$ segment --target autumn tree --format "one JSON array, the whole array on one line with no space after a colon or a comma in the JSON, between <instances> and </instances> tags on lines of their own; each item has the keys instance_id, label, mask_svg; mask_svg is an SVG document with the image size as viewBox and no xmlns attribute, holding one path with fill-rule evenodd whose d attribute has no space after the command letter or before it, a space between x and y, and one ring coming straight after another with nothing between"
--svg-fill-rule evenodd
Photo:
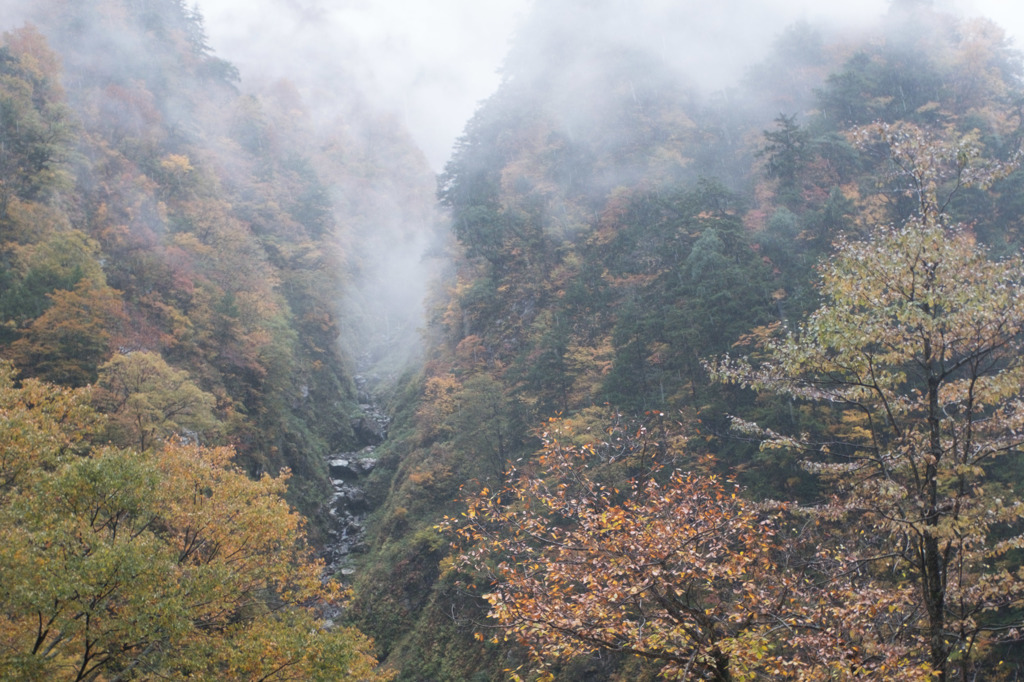
<instances>
[{"instance_id":1,"label":"autumn tree","mask_svg":"<svg viewBox=\"0 0 1024 682\"><path fill-rule=\"evenodd\" d=\"M115 341L126 320L121 293L102 282L83 279L71 290L59 290L47 295L51 302L46 311L30 323L24 331L23 336L12 344L10 354L16 365L27 373L51 382L77 387L96 381L98 366L112 354Z\"/></svg>"},{"instance_id":2,"label":"autumn tree","mask_svg":"<svg viewBox=\"0 0 1024 682\"><path fill-rule=\"evenodd\" d=\"M0 315L13 329L40 316L53 303L46 295L61 290L72 290L83 278L98 283L104 282L104 275L101 267L98 245L81 232L73 229L60 229L28 246L12 245L2 256L6 262L4 276L10 284L0 295ZM39 216L30 214L29 221L36 227L43 223Z\"/></svg>"},{"instance_id":3,"label":"autumn tree","mask_svg":"<svg viewBox=\"0 0 1024 682\"><path fill-rule=\"evenodd\" d=\"M287 476L251 479L231 464L232 450L169 442L158 450L143 451L93 446L88 439L102 429L101 419L89 406L89 389L61 389L29 378L16 387L10 366L0 367L0 574L0 678L30 680L196 679L333 680L377 679L369 641L351 629L327 627L313 607L336 598L335 585L321 583L322 564L313 560L302 533L302 520L282 499Z\"/></svg>"},{"instance_id":4,"label":"autumn tree","mask_svg":"<svg viewBox=\"0 0 1024 682\"><path fill-rule=\"evenodd\" d=\"M825 495L808 513L839 536L820 539L831 558L832 583L896 596L889 606L899 616L891 643L908 647L908 660L928 667L934 679L976 679L978 662L995 643L1013 638L1024 602L1024 579L1016 553L1023 544L1024 501L1000 472L1015 465L1024 436L1024 258L991 261L966 226L950 224L943 211L950 197L963 186L984 187L1014 166L982 161L975 136L933 135L909 125L877 124L854 132L861 147L885 150L894 183L916 206L914 214L901 226L878 226L865 241L838 240L836 254L820 268L822 304L800 327L763 341L757 356L722 360L711 370L721 380L788 397L811 408L826 437L787 436L737 420L737 425L762 438L762 448L785 448L806 454L806 466L821 477Z\"/></svg>"},{"instance_id":5,"label":"autumn tree","mask_svg":"<svg viewBox=\"0 0 1024 682\"><path fill-rule=\"evenodd\" d=\"M66 167L75 130L72 114L64 101L64 94L60 82L60 62L39 31L30 25L0 36L0 222L6 221L9 203L17 198L44 201L70 188L70 177Z\"/></svg>"},{"instance_id":6,"label":"autumn tree","mask_svg":"<svg viewBox=\"0 0 1024 682\"><path fill-rule=\"evenodd\" d=\"M90 437L97 436L103 421L88 404L88 391L60 388L32 379L24 379L16 388L13 372L8 364L0 362L0 418L4 428L0 430L0 503L14 489L21 485L26 478L43 469L52 469L61 461L80 455L88 450Z\"/></svg>"},{"instance_id":7,"label":"autumn tree","mask_svg":"<svg viewBox=\"0 0 1024 682\"><path fill-rule=\"evenodd\" d=\"M744 680L743 674L783 674L783 660L795 656L771 645L775 616L785 608L787 588L775 562L777 522L773 515L739 497L736 486L711 474L658 471L649 458L657 447L634 434L601 443L577 443L568 423L551 420L535 464L510 470L501 490L484 489L468 498L468 508L459 519L447 518L444 525L464 546L458 565L491 582L490 592L484 595L504 638L524 644L539 669L584 654L603 650L631 654L653 661L666 679ZM609 467L641 472L622 491L606 483Z\"/></svg>"},{"instance_id":8,"label":"autumn tree","mask_svg":"<svg viewBox=\"0 0 1024 682\"><path fill-rule=\"evenodd\" d=\"M197 439L215 431L217 422L213 412L215 397L201 390L189 377L188 372L171 367L158 353L137 351L126 354L117 354L99 368L98 389L96 393L96 404L110 416L110 433L117 443L144 450L157 444L160 440L174 436L190 436Z\"/></svg>"}]
</instances>

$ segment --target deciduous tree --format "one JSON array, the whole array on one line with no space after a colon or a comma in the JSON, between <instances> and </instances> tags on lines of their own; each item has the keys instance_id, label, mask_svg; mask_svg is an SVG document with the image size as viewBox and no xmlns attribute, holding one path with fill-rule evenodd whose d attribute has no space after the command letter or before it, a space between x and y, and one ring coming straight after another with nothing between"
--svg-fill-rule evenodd
<instances>
[{"instance_id":1,"label":"deciduous tree","mask_svg":"<svg viewBox=\"0 0 1024 682\"><path fill-rule=\"evenodd\" d=\"M601 483L593 468L618 458L634 469L647 454L640 439L627 438L627 445L574 444L571 432L552 419L535 466L510 471L502 490L484 489L469 498L467 511L458 519L447 519L443 525L465 543L460 565L493 581L486 598L491 606L490 615L503 630L503 637L524 644L539 667L600 650L624 652L657 662L665 679L743 679L743 674L783 672L783 660L772 651L770 630L786 604L786 584L779 580L774 556L776 524L772 517L738 495L735 485L711 475L676 471L666 474L648 470L623 491Z\"/></svg>"},{"instance_id":2,"label":"deciduous tree","mask_svg":"<svg viewBox=\"0 0 1024 682\"><path fill-rule=\"evenodd\" d=\"M0 607L0 678L26 680L236 679L287 680L378 680L368 640L352 629L327 627L313 607L336 598L335 585L321 583L322 564L313 560L302 533L302 518L283 501L286 476L251 479L231 464L232 450L174 443L146 452L90 445L87 435L99 426L86 389L61 389L28 379L17 389L10 366L0 368Z\"/></svg>"},{"instance_id":3,"label":"deciduous tree","mask_svg":"<svg viewBox=\"0 0 1024 682\"><path fill-rule=\"evenodd\" d=\"M79 387L95 381L98 367L113 351L113 345L126 320L121 293L105 284L83 279L71 290L59 290L47 295L52 300L49 308L29 325L22 337L11 345L11 357L23 371L51 382L75 387Z\"/></svg>"},{"instance_id":4,"label":"deciduous tree","mask_svg":"<svg viewBox=\"0 0 1024 682\"><path fill-rule=\"evenodd\" d=\"M126 354L118 354L99 368L98 389L96 393L97 405L110 415L110 433L116 443L144 450L155 445L162 439L174 436L204 437L215 430L217 422L212 410L215 404L215 397L203 391L191 381L187 372L170 367L158 353L138 351Z\"/></svg>"},{"instance_id":5,"label":"deciduous tree","mask_svg":"<svg viewBox=\"0 0 1024 682\"><path fill-rule=\"evenodd\" d=\"M826 483L827 497L808 512L822 520L838 520L850 531L829 542L837 581L857 575L862 589L905 594L905 604L890 604L900 615L897 641L910 646L910 655L929 667L935 679L975 679L975 663L991 644L1008 638L1020 624L1020 607L1024 605L1024 574L1013 554L1023 545L1024 500L994 473L1018 458L1024 431L1024 261L1019 256L993 262L965 226L949 226L942 210L952 193L964 185L984 186L1013 166L981 162L972 135L951 140L930 136L914 127L877 125L857 131L862 143L883 145L889 152L896 183L918 207L904 225L877 227L866 241L839 240L836 255L821 267L822 305L802 326L764 344L758 359L726 359L713 369L718 378L823 407L817 415L829 425L824 443L805 435L789 437L739 422L763 438L763 448L788 448L807 453L807 466Z\"/></svg>"}]
</instances>

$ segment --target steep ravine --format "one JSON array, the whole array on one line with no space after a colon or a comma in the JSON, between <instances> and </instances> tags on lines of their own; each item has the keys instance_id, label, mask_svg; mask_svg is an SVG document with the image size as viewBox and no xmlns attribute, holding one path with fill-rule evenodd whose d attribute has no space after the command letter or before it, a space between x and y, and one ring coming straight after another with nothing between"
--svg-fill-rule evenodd
<instances>
[{"instance_id":1,"label":"steep ravine","mask_svg":"<svg viewBox=\"0 0 1024 682\"><path fill-rule=\"evenodd\" d=\"M390 419L377 404L369 381L361 374L355 377L361 414L352 420L352 427L363 447L357 450L328 455L327 461L331 483L334 491L327 511L331 521L327 532L329 538L323 550L327 575L346 577L354 573L350 559L351 555L365 552L365 519L372 510L369 496L364 488L366 479L377 464L375 450L387 437Z\"/></svg>"}]
</instances>

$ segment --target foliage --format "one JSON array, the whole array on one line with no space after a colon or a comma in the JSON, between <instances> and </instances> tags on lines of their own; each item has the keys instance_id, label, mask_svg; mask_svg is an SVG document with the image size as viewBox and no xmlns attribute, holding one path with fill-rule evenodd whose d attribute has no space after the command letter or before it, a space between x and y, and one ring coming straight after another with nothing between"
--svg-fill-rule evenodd
<instances>
[{"instance_id":1,"label":"foliage","mask_svg":"<svg viewBox=\"0 0 1024 682\"><path fill-rule=\"evenodd\" d=\"M177 0L97 0L86 3L41 0L12 7L11 23L26 23L0 39L0 355L14 361L23 374L78 387L98 380L98 370L116 354L155 354L215 403L220 432L202 435L234 443L240 465L253 473L291 468L290 498L313 518L329 493L325 455L362 446L350 420L358 408L349 348L341 349L339 337L351 344L368 325L338 303L371 278L361 275L399 240L422 245L418 232L431 218L433 178L398 125L369 119L356 91L337 88L346 120L313 117L296 87L281 83L258 94L239 95L235 68L210 54L198 12ZM133 417L147 412L150 425L127 428L127 402L102 406L118 413L110 438L148 448L152 436L213 425L206 414L156 426L160 390L135 392ZM394 303L370 290L365 313L372 323L399 330ZM409 346L414 324L402 319L400 339ZM372 144L346 132L374 129Z\"/></svg>"},{"instance_id":2,"label":"foliage","mask_svg":"<svg viewBox=\"0 0 1024 682\"><path fill-rule=\"evenodd\" d=\"M535 469L510 471L501 490L484 489L470 497L462 519L446 519L444 526L466 546L459 560L463 567L492 582L491 592L485 595L505 639L512 638L527 646L535 663L542 668L556 661L599 650L624 652L657 661L665 679L733 679L733 670L780 670L781 662L768 654L768 615L784 601L782 585L774 579L773 539L776 529L772 518L738 496L734 487L712 476L674 471L658 480L654 472L635 478L626 492L603 485L588 470L603 460L601 445L571 445L571 438L554 419L548 427ZM639 459L640 448L623 456Z\"/></svg>"},{"instance_id":3,"label":"foliage","mask_svg":"<svg viewBox=\"0 0 1024 682\"><path fill-rule=\"evenodd\" d=\"M4 406L2 416L5 427L0 435L0 494L6 496L10 490L22 485L24 479L44 470L55 468L61 461L81 455L89 448L89 438L98 434L102 423L101 419L90 407L86 399L89 393L87 389L64 389L48 385L34 379L23 379L19 387L14 384L15 373L7 362L0 365L0 402Z\"/></svg>"},{"instance_id":4,"label":"foliage","mask_svg":"<svg viewBox=\"0 0 1024 682\"><path fill-rule=\"evenodd\" d=\"M653 665L660 679L749 680L772 679L816 680L857 679L922 681L930 678L930 666L917 663L907 646L889 640L893 612L909 603L906 593L824 579L820 566L835 564L833 556L818 547L817 529L808 532L802 519L780 504L756 504L744 499L738 486L710 472L714 462L692 458L693 471L663 470L657 459L678 464L687 458L678 448L679 435L669 433L667 442L652 442L644 428L634 434L612 427L602 442L575 432L567 422L552 419L537 460L510 473L498 491L485 488L467 498L467 509L457 518L446 517L440 527L455 537L460 550L449 570L458 569L468 582L487 582L490 626L498 630L491 643L515 641L527 649L536 672L547 678L570 669L575 658L591 653L631 655ZM623 491L612 486L626 471L636 472Z\"/></svg>"},{"instance_id":5,"label":"foliage","mask_svg":"<svg viewBox=\"0 0 1024 682\"><path fill-rule=\"evenodd\" d=\"M74 127L69 109L63 101L58 58L39 31L31 26L5 35L0 51L0 224L7 221L8 204L16 197L46 200L68 189L69 179L66 165L69 156Z\"/></svg>"},{"instance_id":6,"label":"foliage","mask_svg":"<svg viewBox=\"0 0 1024 682\"><path fill-rule=\"evenodd\" d=\"M913 126L876 125L856 132L863 140L887 146L897 180L919 209L900 227L877 227L866 241L839 240L836 255L821 268L822 304L800 328L765 341L754 359L725 359L713 369L719 379L821 405L819 416L828 422L827 440L815 443L810 436L787 436L736 421L762 438L762 448L786 448L808 453L807 466L828 484L828 497L809 515L843 522L848 530L835 540L835 571L855 570L871 578L864 587L903 595L904 604L892 603L901 625L893 641L910 643L914 657L931 668L936 679L974 679L977 662L995 642L1014 637L1024 599L1024 581L1016 560L1024 505L1015 492L993 477L997 458L1018 456L1024 419L1021 401L1024 341L1024 258L991 261L965 226L950 226L943 212L949 196L961 186L985 186L1013 167L981 160L971 135L950 141L931 139Z\"/></svg>"},{"instance_id":7,"label":"foliage","mask_svg":"<svg viewBox=\"0 0 1024 682\"><path fill-rule=\"evenodd\" d=\"M794 116L780 115L776 120L777 130L763 132L766 144L759 155L766 158L766 174L779 182L779 200L786 205L796 203L799 197L797 183L799 171L807 162L810 156L808 133L797 124Z\"/></svg>"},{"instance_id":8,"label":"foliage","mask_svg":"<svg viewBox=\"0 0 1024 682\"><path fill-rule=\"evenodd\" d=\"M83 278L98 283L104 283L104 276L98 261L98 244L78 230L60 230L47 235L28 245L12 245L9 250L10 258L8 276L11 285L0 296L0 316L15 328L41 315L52 302L46 295L56 291L73 289ZM32 216L31 220L37 227L44 224L40 216Z\"/></svg>"},{"instance_id":9,"label":"foliage","mask_svg":"<svg viewBox=\"0 0 1024 682\"><path fill-rule=\"evenodd\" d=\"M25 373L51 382L78 387L95 381L99 365L111 355L126 320L120 292L102 283L98 284L89 280L82 280L71 290L58 290L48 295L52 303L44 313L31 322L23 336L11 345L11 358Z\"/></svg>"},{"instance_id":10,"label":"foliage","mask_svg":"<svg viewBox=\"0 0 1024 682\"><path fill-rule=\"evenodd\" d=\"M846 245L920 212L918 191L933 184L947 211L994 254L1014 253L1024 240L1021 173L1004 174L991 189L963 186L981 156L1008 158L1020 142L1021 60L995 25L945 16L921 3L896 3L881 27L854 41L801 24L787 30L737 93L700 97L668 62L673 54L631 49L552 2L539 6L510 53L500 91L480 107L442 177L440 199L451 212L452 241L434 245L453 261L433 300L425 372L412 382L368 494L386 498L355 578L360 624L380 635L382 650L408 679L496 678L522 654L516 647L473 641L470 622L488 608L438 569L447 549L432 528L467 479L498 488L509 464L532 473L530 425L558 413L597 432L603 402L629 412L684 409L702 417L691 453L716 452L719 470L732 466L748 495L793 495L809 501L833 483L796 470L793 453L755 450L750 438L724 434L727 409L781 432L855 440L868 427L840 406L710 384L699 358L724 353L735 339L761 339L774 321L787 326L820 304L812 270L842 234ZM351 420L367 386L394 371L382 357L417 341L418 316L396 310L418 304L420 291L404 284L424 242L434 179L398 124L371 111L348 84L329 89L340 114L321 116L288 81L241 96L235 68L210 54L198 13L179 0L38 0L18 4L11 20L37 23L4 35L0 52L0 357L13 359L25 375L78 386L100 381L90 399L109 416L100 437L149 451L123 466L145 469L175 433L234 443L237 464L253 475L290 467L289 499L313 518L329 493L324 454L360 447ZM864 525L819 517L820 526L774 535L773 560L800 567L814 586L799 590L804 612L769 656L800 650L809 670L846 677L924 674L915 662L923 630L901 625L919 601L912 583L852 560L850 549L878 540ZM629 678L640 665L614 656L559 667L564 679ZM281 631L309 616L277 612L260 626L291 652L308 640ZM44 468L91 447L70 437L39 445ZM1016 469L986 466L984 494L1010 499ZM892 142L924 158L947 138L930 178L888 152ZM258 676L249 664L263 640L235 630L237 676ZM643 472L614 464L587 471L612 490ZM942 132L921 146L901 119ZM40 406L58 390L24 379ZM8 451L12 481L34 469ZM847 123L878 120L888 125L851 135ZM842 652L843 662L812 659L815 649ZM11 439L38 417L23 409ZM1013 537L1014 524L996 524L992 537ZM601 3L584 3L586 16L605 17ZM1012 551L994 563L1015 570L1018 555ZM852 445L834 445L825 459L848 455ZM981 620L1011 623L1011 614L996 611ZM177 412L178 396L195 406L194 415ZM966 153L964 167L948 153L957 145ZM82 432L94 432L93 416L81 416ZM352 363L369 382L356 390ZM580 426L573 448L591 443Z\"/></svg>"},{"instance_id":11,"label":"foliage","mask_svg":"<svg viewBox=\"0 0 1024 682\"><path fill-rule=\"evenodd\" d=\"M215 435L216 421L213 412L215 401L214 397L198 388L190 379L187 372L170 367L160 356L154 353L137 351L129 354L117 354L99 368L96 396L97 407L109 416L110 434L114 443L145 450L168 438L178 437L209 442L208 435Z\"/></svg>"},{"instance_id":12,"label":"foliage","mask_svg":"<svg viewBox=\"0 0 1024 682\"><path fill-rule=\"evenodd\" d=\"M88 445L84 437L101 426L88 404L88 391L61 389L28 379L17 389L9 366L0 375L0 420L3 434L0 500L0 567L5 578L0 589L0 673L6 678L41 680L143 679L168 676L207 679L375 679L369 642L353 630L326 629L311 606L336 600L335 585L321 583L321 568L305 545L300 517L282 500L287 475L251 480L230 464L233 451L172 442L146 452Z\"/></svg>"},{"instance_id":13,"label":"foliage","mask_svg":"<svg viewBox=\"0 0 1024 682\"><path fill-rule=\"evenodd\" d=\"M761 437L729 430L726 413L740 414L778 433L807 433L807 440L840 440L864 425L840 406L710 382L700 360L791 327L822 302L814 267L840 245L870 238L878 224L902 224L918 211L917 187L934 183L952 220L970 222L965 232L1003 255L1022 245L1021 173L987 167L996 184L969 183L984 158L1010 158L1020 140L1020 60L998 28L982 20L964 20L937 12L925 3L897 3L882 23L854 38L800 24L784 32L772 53L735 92L703 97L686 88L687 74L652 55L622 49L620 31L591 38L589 21L566 23L552 1L538 7L512 48L501 87L470 120L441 179L440 199L451 211L453 268L430 314L428 364L415 388L421 398L405 440L384 447L394 475L388 501L371 528L369 552L355 581L371 627L398 612L380 638L390 660L402 665L406 679L449 679L449 645L481 678L498 679L497 666L522 654L514 643L485 637L474 651L464 640L489 608L459 589L451 571L430 584L419 534L450 509L453 487L470 478L495 491L506 483L481 466L510 435L521 436L507 458L521 476L538 475L524 428L558 414L568 421L590 420L604 402L629 414L678 409L700 417L689 453L715 452L719 471L729 470L751 498L780 497L826 506L834 482L800 468L801 451L756 448ZM925 679L931 669L914 581L855 559L889 547L887 535L849 517L833 518L785 517L773 557L788 573L803 577L790 623L779 623L771 655L791 653L809 679ZM604 651L599 660L550 665L559 679L636 679L653 668ZM884 137L910 151L924 127L935 132L916 148L924 159L937 144L932 179L902 175ZM1019 467L993 467L983 492L1005 498ZM584 472L609 488L628 490L632 472L611 466ZM980 674L995 678L998 653L974 650ZM602 3L569 3L591 18L611 17ZM991 538L1012 537L1014 524L995 524ZM878 121L886 125L852 132L848 123ZM502 418L493 425L478 422L490 405L492 413ZM1018 571L1017 553L1001 559L1008 571ZM1010 621L1009 611L985 615L990 623ZM965 166L947 151L963 150Z\"/></svg>"}]
</instances>

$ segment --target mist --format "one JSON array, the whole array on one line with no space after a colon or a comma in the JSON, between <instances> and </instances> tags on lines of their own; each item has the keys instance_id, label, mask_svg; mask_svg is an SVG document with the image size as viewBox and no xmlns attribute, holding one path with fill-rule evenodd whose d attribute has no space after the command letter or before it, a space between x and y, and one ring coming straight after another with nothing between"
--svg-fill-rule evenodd
<instances>
[{"instance_id":1,"label":"mist","mask_svg":"<svg viewBox=\"0 0 1024 682\"><path fill-rule=\"evenodd\" d=\"M505 54L512 31L528 9L529 0L498 0L486 3L445 0L429 3L401 2L319 2L315 0L255 0L249 3L232 0L199 0L213 48L240 67L246 81L271 80L285 76L307 88L315 100L337 98L339 89L354 88L367 95L375 107L394 116L409 130L436 172L441 169L457 136L479 101L489 95L501 80L497 70Z\"/></svg>"},{"instance_id":2,"label":"mist","mask_svg":"<svg viewBox=\"0 0 1024 682\"><path fill-rule=\"evenodd\" d=\"M422 258L438 242L440 218L433 212L434 174L442 171L470 118L508 76L511 47L527 54L537 25L554 28L606 49L641 50L673 69L683 88L707 98L735 88L793 22L804 22L831 36L858 36L890 10L891 0L825 6L803 0L726 0L715 5L671 0L645 0L639 5L603 0L534 3L529 0L498 0L486 3L447 0L426 4L406 0L329 2L322 0L199 0L195 7L202 16L212 54L238 67L241 91L272 100L284 85L301 117L313 135L330 142L339 166L318 168L335 204L335 219L346 235L337 244L351 272L348 291L339 293L339 305L349 336L376 357L380 348L390 348L400 357L412 357L422 323L423 296L440 262ZM1024 10L993 0L936 0L935 8L992 16L1013 38L1024 25ZM7 0L2 28L13 28L32 15L34 4L26 0ZM138 45L117 46L117 35L93 36L95 58L140 50ZM578 102L568 100L563 113L567 129L579 123ZM356 181L341 166L358 163L364 175ZM588 65L581 62L574 74L587 79Z\"/></svg>"},{"instance_id":3,"label":"mist","mask_svg":"<svg viewBox=\"0 0 1024 682\"><path fill-rule=\"evenodd\" d=\"M499 85L508 48L534 7L532 0L497 0L487 3L447 0L425 4L406 0L325 2L318 0L198 0L212 45L219 55L238 65L246 82L286 77L307 88L314 101L336 99L339 89L356 88L379 110L391 114L407 128L435 172L441 170L471 114ZM892 0L870 0L858 4L810 2L806 0L729 0L713 4L668 0L648 0L642 4L599 1L583 3L579 12L565 16L566 22L587 23L590 34L601 35L611 43L644 47L684 72L693 84L711 93L734 85L786 27L800 20L830 32L856 33L876 22L888 9ZM932 4L940 10L993 18L1019 44L1024 33L1024 8L998 0L938 0Z\"/></svg>"},{"instance_id":4,"label":"mist","mask_svg":"<svg viewBox=\"0 0 1024 682\"><path fill-rule=\"evenodd\" d=\"M795 365L831 355L771 341L829 305L820 274L862 271L834 258L885 226L939 225L989 248L977 261L1019 252L1024 245L1024 172L1019 172L1024 56L1011 45L1024 34L1024 10L993 0L868 0L858 6L809 0L0 0L0 389L10 388L8 363L24 376L105 395L96 408L119 421L94 446L145 447L107 380L114 359L150 357L167 381L149 380L134 395L174 396L170 378L185 377L204 409L191 423L161 425L162 437L233 446L234 465L254 478L289 468L288 500L311 521L327 570L352 589L341 612L323 612L376 641L381 662L403 679L504 680L512 669L526 671L524 654L495 639L491 645L473 631L500 608L458 578L478 577L440 531L474 490L514 515L529 507L513 488L552 462L547 443L581 444L569 481L549 490L602 491L591 506L627 531L627 515L603 513L636 495L654 495L673 469L714 472L742 487L732 498L782 500L812 510L832 483L804 465L802 451L762 450L751 432L735 435L732 416L764 422L765 433L808 431L841 449L820 449L828 468L861 447L879 463L876 444L910 442L866 429L860 403L811 405L820 392L774 396L715 381L713 368L724 355L796 350ZM905 654L926 641L907 582L884 580L893 608L826 612L835 594L805 594L811 632L892 628L893 660L927 672L927 659ZM834 525L806 535L772 521L788 571L795 557L834 586L821 547L847 555ZM704 596L713 610L736 585L665 584L665 556L614 566L613 583L637 571L639 592ZM553 661L552 676L569 681L640 678L656 663L617 657ZM784 631L737 631L728 648L776 652L804 645ZM920 177L950 180L944 215L932 211ZM871 347L915 331L850 326ZM873 556L893 538L882 526L851 540ZM812 638L813 661L827 648L859 667L854 642L831 645ZM967 272L928 261L929 287ZM1006 677L1000 641L976 648ZM763 575L788 594L794 583L764 574L727 577L756 586ZM907 185L898 146L910 147L916 184ZM959 277L1012 293L1008 278ZM867 571L855 605L877 603ZM983 567L998 581L1016 556ZM582 520L576 498L559 533ZM655 660L676 635L655 633ZM856 627L833 628L834 618L868 618ZM1013 470L999 471L1000 484L1018 482ZM639 612L646 624L676 622Z\"/></svg>"},{"instance_id":5,"label":"mist","mask_svg":"<svg viewBox=\"0 0 1024 682\"><path fill-rule=\"evenodd\" d=\"M466 0L441 0L427 4L403 0L196 0L194 7L202 14L210 46L217 56L236 64L247 87L286 79L298 86L311 112L333 119L344 114L355 97L408 130L434 172L441 171L472 112L501 84L502 68L512 40L534 7L534 0L495 0L483 4ZM828 31L855 33L879 20L894 0L869 0L859 4L811 2L807 0L727 0L709 7L706 3L647 0L641 5L593 0L583 4L601 17L593 27L617 43L638 45L679 66L696 85L711 91L726 89L743 76L787 26L801 20ZM899 2L922 1L942 11L989 18L999 25L1018 49L1024 44L1024 7L1001 0L895 0ZM30 0L5 0L0 31L21 26L35 4ZM566 16L567 21L579 22L582 16Z\"/></svg>"},{"instance_id":6,"label":"mist","mask_svg":"<svg viewBox=\"0 0 1024 682\"><path fill-rule=\"evenodd\" d=\"M364 350L363 358L414 357L427 281L436 274L441 263L424 261L421 256L437 238L430 225L439 219L422 210L430 201L429 171L441 172L470 117L509 75L510 47L529 53L532 34L556 27L602 49L641 50L670 67L689 91L708 99L736 88L788 27L802 21L829 36L832 43L857 39L890 10L891 0L828 4L797 0L727 0L713 5L672 0L645 0L641 5L604 0L535 3L530 0L498 0L486 3L447 0L426 4L403 0L326 2L322 0L199 0L209 41L216 54L239 66L243 88L258 91L283 78L296 87L313 122L325 134L342 129L348 145L374 166L372 188L356 213L379 228L359 229L365 243L347 245L355 276L341 306L350 332ZM425 158L416 198L397 199L391 179L401 173L380 149L372 149L374 132L361 128L367 119L378 121L399 136L407 134ZM1011 31L1024 22L1020 11L997 2L938 1L935 8L975 14L994 13ZM762 104L768 117L802 103L775 101ZM571 98L563 107L566 126L579 117ZM588 65L582 64L573 72L585 80ZM414 208L409 202L427 202Z\"/></svg>"}]
</instances>

